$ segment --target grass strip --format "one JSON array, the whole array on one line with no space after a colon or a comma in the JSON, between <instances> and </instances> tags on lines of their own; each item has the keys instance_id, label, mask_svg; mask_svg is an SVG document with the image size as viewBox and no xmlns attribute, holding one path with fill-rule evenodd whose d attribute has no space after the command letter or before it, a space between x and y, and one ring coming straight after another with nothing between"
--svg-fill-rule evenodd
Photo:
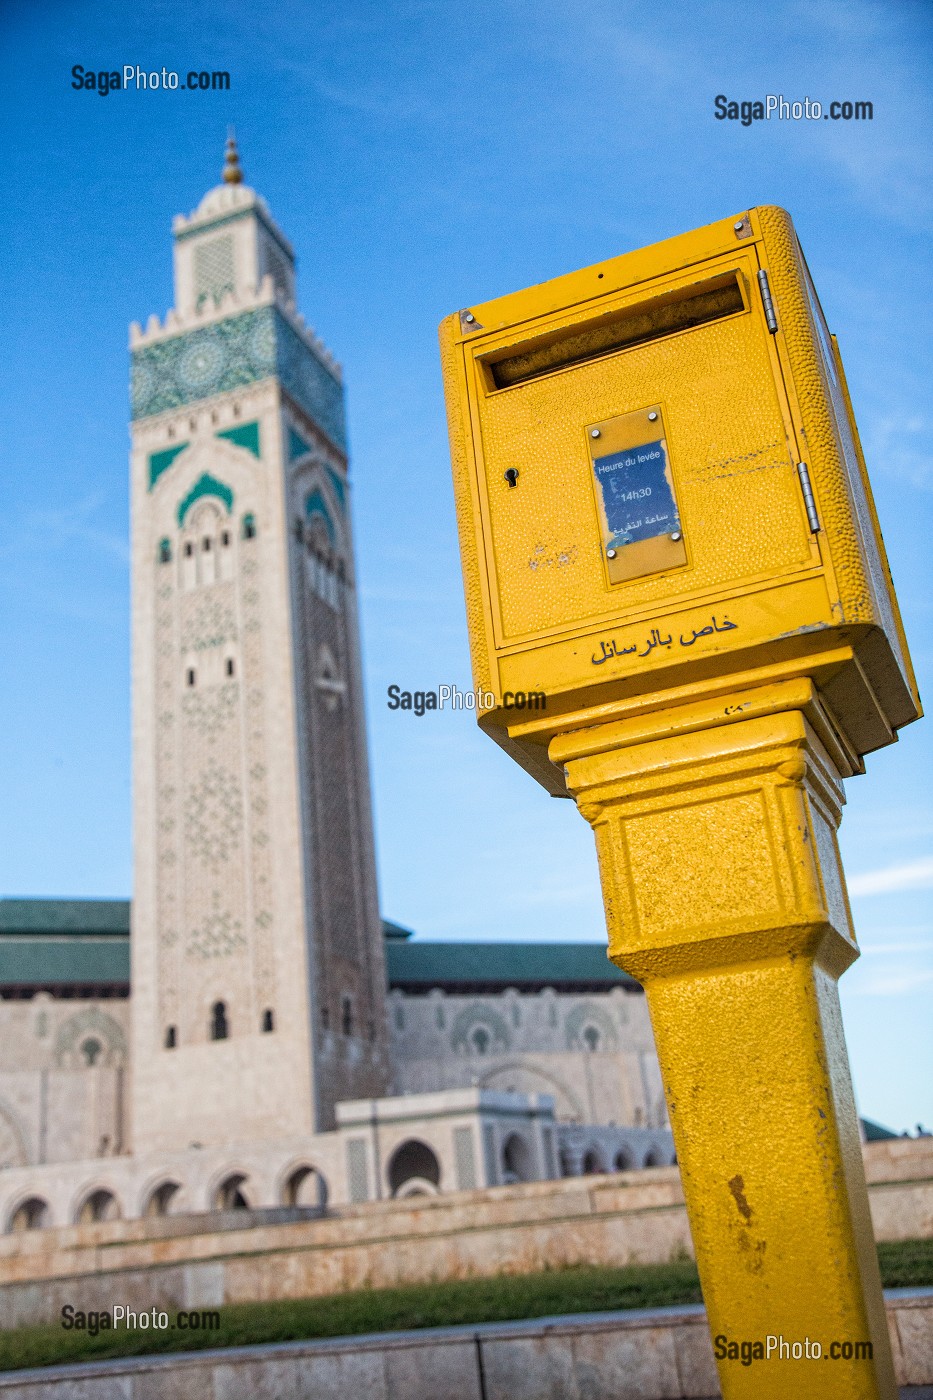
<instances>
[{"instance_id":1,"label":"grass strip","mask_svg":"<svg viewBox=\"0 0 933 1400\"><path fill-rule=\"evenodd\" d=\"M0 1331L0 1370L6 1371L74 1362L402 1330L537 1318L543 1316L699 1303L703 1301L693 1260L684 1258L665 1264L622 1267L577 1267L525 1275L447 1281L294 1300L278 1300L224 1306L216 1310L220 1326L209 1330L104 1329L93 1336L85 1329L66 1330L59 1324ZM933 1239L880 1244L878 1250L883 1284L886 1288L933 1285Z\"/></svg>"}]
</instances>

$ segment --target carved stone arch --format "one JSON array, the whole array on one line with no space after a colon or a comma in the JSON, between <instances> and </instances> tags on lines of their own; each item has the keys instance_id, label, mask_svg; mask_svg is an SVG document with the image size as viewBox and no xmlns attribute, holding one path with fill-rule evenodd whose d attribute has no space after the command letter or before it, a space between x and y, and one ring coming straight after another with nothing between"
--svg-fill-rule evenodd
<instances>
[{"instance_id":1,"label":"carved stone arch","mask_svg":"<svg viewBox=\"0 0 933 1400\"><path fill-rule=\"evenodd\" d=\"M211 514L220 513L228 515L232 512L234 499L234 490L217 476L209 472L202 472L178 503L177 516L179 526L186 531L189 527L189 521L193 520L195 511L202 517L207 506L211 506Z\"/></svg>"},{"instance_id":2,"label":"carved stone arch","mask_svg":"<svg viewBox=\"0 0 933 1400\"><path fill-rule=\"evenodd\" d=\"M339 560L344 569L349 566L349 552L345 521L345 507L336 485L339 478L319 456L315 455L295 473L293 480L293 499L295 516L303 522L306 542L333 565Z\"/></svg>"},{"instance_id":3,"label":"carved stone arch","mask_svg":"<svg viewBox=\"0 0 933 1400\"><path fill-rule=\"evenodd\" d=\"M29 1155L25 1131L13 1109L0 1099L0 1170L9 1167L21 1167L29 1165Z\"/></svg>"},{"instance_id":4,"label":"carved stone arch","mask_svg":"<svg viewBox=\"0 0 933 1400\"><path fill-rule=\"evenodd\" d=\"M328 1183L320 1167L311 1159L303 1157L290 1160L279 1172L276 1179L275 1201L287 1206L311 1206L325 1211L329 1196Z\"/></svg>"},{"instance_id":5,"label":"carved stone arch","mask_svg":"<svg viewBox=\"0 0 933 1400\"><path fill-rule=\"evenodd\" d=\"M504 1184L532 1181L535 1177L534 1152L530 1142L524 1133L516 1130L511 1132L506 1136L501 1149L501 1176Z\"/></svg>"},{"instance_id":6,"label":"carved stone arch","mask_svg":"<svg viewBox=\"0 0 933 1400\"><path fill-rule=\"evenodd\" d=\"M579 1003L572 1008L566 1017L565 1026L566 1041L569 1049L595 1051L616 1051L618 1047L618 1038L615 1024L609 1013L592 1000Z\"/></svg>"},{"instance_id":7,"label":"carved stone arch","mask_svg":"<svg viewBox=\"0 0 933 1400\"><path fill-rule=\"evenodd\" d=\"M555 1100L555 1116L558 1120L582 1122L584 1118L583 1105L571 1089L555 1075L519 1059L498 1064L479 1079L479 1087L507 1091L511 1085L519 1093L543 1093L552 1095Z\"/></svg>"},{"instance_id":8,"label":"carved stone arch","mask_svg":"<svg viewBox=\"0 0 933 1400\"><path fill-rule=\"evenodd\" d=\"M403 1141L395 1148L386 1165L386 1181L393 1197L427 1194L434 1194L439 1190L441 1181L441 1164L437 1153L431 1145L417 1137Z\"/></svg>"},{"instance_id":9,"label":"carved stone arch","mask_svg":"<svg viewBox=\"0 0 933 1400\"><path fill-rule=\"evenodd\" d=\"M26 1191L17 1196L8 1208L5 1229L5 1233L17 1233L25 1231L44 1228L52 1223L49 1204L44 1196L35 1191Z\"/></svg>"},{"instance_id":10,"label":"carved stone arch","mask_svg":"<svg viewBox=\"0 0 933 1400\"><path fill-rule=\"evenodd\" d=\"M123 1029L114 1018L96 1006L90 1006L68 1017L59 1027L55 1038L54 1059L57 1067L69 1069L92 1067L123 1068L127 1061L127 1044ZM99 1051L90 1054L91 1045L99 1045Z\"/></svg>"},{"instance_id":11,"label":"carved stone arch","mask_svg":"<svg viewBox=\"0 0 933 1400\"><path fill-rule=\"evenodd\" d=\"M184 1198L184 1189L182 1183L173 1176L163 1174L150 1181L145 1190L141 1193L138 1214L147 1218L163 1217L178 1213Z\"/></svg>"},{"instance_id":12,"label":"carved stone arch","mask_svg":"<svg viewBox=\"0 0 933 1400\"><path fill-rule=\"evenodd\" d=\"M582 1175L607 1174L611 1169L605 1150L599 1142L591 1141L585 1145L581 1158Z\"/></svg>"},{"instance_id":13,"label":"carved stone arch","mask_svg":"<svg viewBox=\"0 0 933 1400\"><path fill-rule=\"evenodd\" d=\"M208 1186L206 1208L210 1211L237 1209L252 1209L255 1204L254 1198L255 1188L248 1171L234 1164L229 1164L214 1173Z\"/></svg>"},{"instance_id":14,"label":"carved stone arch","mask_svg":"<svg viewBox=\"0 0 933 1400\"><path fill-rule=\"evenodd\" d=\"M106 1180L97 1180L83 1184L73 1200L68 1218L72 1224L88 1224L114 1220L122 1218L123 1211L120 1196L112 1183Z\"/></svg>"},{"instance_id":15,"label":"carved stone arch","mask_svg":"<svg viewBox=\"0 0 933 1400\"><path fill-rule=\"evenodd\" d=\"M506 1019L488 1003L474 1002L459 1012L454 1021L451 1031L451 1044L454 1052L500 1054L508 1051L512 1042Z\"/></svg>"}]
</instances>

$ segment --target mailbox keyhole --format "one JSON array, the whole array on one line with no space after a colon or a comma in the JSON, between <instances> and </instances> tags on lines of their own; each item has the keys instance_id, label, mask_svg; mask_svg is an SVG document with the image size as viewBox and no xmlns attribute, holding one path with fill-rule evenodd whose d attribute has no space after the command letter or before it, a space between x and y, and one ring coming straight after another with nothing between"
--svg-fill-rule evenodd
<instances>
[{"instance_id":1,"label":"mailbox keyhole","mask_svg":"<svg viewBox=\"0 0 933 1400\"><path fill-rule=\"evenodd\" d=\"M514 488L517 484L519 473L517 469L513 468L508 468L504 474L504 479L507 481L509 488Z\"/></svg>"}]
</instances>

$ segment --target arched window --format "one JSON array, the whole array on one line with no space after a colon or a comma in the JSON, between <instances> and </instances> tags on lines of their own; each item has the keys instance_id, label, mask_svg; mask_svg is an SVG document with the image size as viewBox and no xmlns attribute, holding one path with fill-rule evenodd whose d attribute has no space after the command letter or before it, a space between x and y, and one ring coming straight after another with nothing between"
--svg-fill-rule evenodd
<instances>
[{"instance_id":1,"label":"arched window","mask_svg":"<svg viewBox=\"0 0 933 1400\"><path fill-rule=\"evenodd\" d=\"M116 1199L112 1193L104 1189L98 1189L87 1198L77 1214L76 1224L87 1224L120 1219L120 1211Z\"/></svg>"},{"instance_id":2,"label":"arched window","mask_svg":"<svg viewBox=\"0 0 933 1400\"><path fill-rule=\"evenodd\" d=\"M533 1159L531 1151L525 1139L518 1133L511 1133L502 1147L503 1183L508 1184L532 1180L534 1175Z\"/></svg>"},{"instance_id":3,"label":"arched window","mask_svg":"<svg viewBox=\"0 0 933 1400\"><path fill-rule=\"evenodd\" d=\"M282 1194L282 1204L289 1206L303 1206L324 1209L327 1203L328 1192L325 1178L313 1167L304 1164L291 1172L283 1185Z\"/></svg>"},{"instance_id":4,"label":"arched window","mask_svg":"<svg viewBox=\"0 0 933 1400\"><path fill-rule=\"evenodd\" d=\"M483 1027L476 1027L471 1035L471 1042L475 1050L479 1054L486 1054L488 1050L490 1042L490 1033Z\"/></svg>"},{"instance_id":5,"label":"arched window","mask_svg":"<svg viewBox=\"0 0 933 1400\"><path fill-rule=\"evenodd\" d=\"M584 1155L582 1162L582 1170L583 1174L602 1174L604 1171L604 1166L596 1150L591 1148Z\"/></svg>"},{"instance_id":6,"label":"arched window","mask_svg":"<svg viewBox=\"0 0 933 1400\"><path fill-rule=\"evenodd\" d=\"M353 1010L351 998L345 995L342 1000L341 1030L344 1036L351 1036L353 1033Z\"/></svg>"},{"instance_id":7,"label":"arched window","mask_svg":"<svg viewBox=\"0 0 933 1400\"><path fill-rule=\"evenodd\" d=\"M423 1142L412 1139L401 1144L391 1156L387 1171L388 1183L393 1196L401 1194L431 1194L439 1186L441 1173L439 1160L431 1148Z\"/></svg>"},{"instance_id":8,"label":"arched window","mask_svg":"<svg viewBox=\"0 0 933 1400\"><path fill-rule=\"evenodd\" d=\"M172 554L170 541L164 537L160 542L158 555L160 563L165 564L171 562Z\"/></svg>"},{"instance_id":9,"label":"arched window","mask_svg":"<svg viewBox=\"0 0 933 1400\"><path fill-rule=\"evenodd\" d=\"M595 1026L587 1025L582 1033L582 1038L586 1047L589 1052L594 1052L599 1048L600 1040L600 1032Z\"/></svg>"},{"instance_id":10,"label":"arched window","mask_svg":"<svg viewBox=\"0 0 933 1400\"><path fill-rule=\"evenodd\" d=\"M235 670L235 664L233 658L227 658L225 666L226 675L230 677L234 676Z\"/></svg>"},{"instance_id":11,"label":"arched window","mask_svg":"<svg viewBox=\"0 0 933 1400\"><path fill-rule=\"evenodd\" d=\"M148 1199L144 1212L145 1217L151 1218L169 1216L172 1212L174 1199L180 1190L180 1184L170 1180L164 1182L152 1191Z\"/></svg>"},{"instance_id":12,"label":"arched window","mask_svg":"<svg viewBox=\"0 0 933 1400\"><path fill-rule=\"evenodd\" d=\"M175 1025L170 1025L166 1028L164 1040L164 1045L166 1049L171 1049L177 1047L177 1029Z\"/></svg>"},{"instance_id":13,"label":"arched window","mask_svg":"<svg viewBox=\"0 0 933 1400\"><path fill-rule=\"evenodd\" d=\"M212 1006L210 1034L212 1040L222 1040L228 1038L229 1031L226 1006L223 1001L218 1001Z\"/></svg>"},{"instance_id":14,"label":"arched window","mask_svg":"<svg viewBox=\"0 0 933 1400\"><path fill-rule=\"evenodd\" d=\"M194 688L196 681L196 673L194 668L188 668L186 672L186 683L189 688Z\"/></svg>"},{"instance_id":15,"label":"arched window","mask_svg":"<svg viewBox=\"0 0 933 1400\"><path fill-rule=\"evenodd\" d=\"M205 552L209 552L212 546L212 542L210 536L205 536L202 541L202 550Z\"/></svg>"},{"instance_id":16,"label":"arched window","mask_svg":"<svg viewBox=\"0 0 933 1400\"><path fill-rule=\"evenodd\" d=\"M627 1171L634 1169L634 1161L631 1153L627 1149L623 1148L616 1153L614 1161L614 1167L616 1171Z\"/></svg>"},{"instance_id":17,"label":"arched window","mask_svg":"<svg viewBox=\"0 0 933 1400\"><path fill-rule=\"evenodd\" d=\"M271 1008L263 1011L261 1028L263 1033L268 1033L274 1031L274 1014Z\"/></svg>"},{"instance_id":18,"label":"arched window","mask_svg":"<svg viewBox=\"0 0 933 1400\"><path fill-rule=\"evenodd\" d=\"M242 535L245 540L251 540L256 538L257 530L254 514L248 513L243 517L242 528Z\"/></svg>"},{"instance_id":19,"label":"arched window","mask_svg":"<svg viewBox=\"0 0 933 1400\"><path fill-rule=\"evenodd\" d=\"M231 538L229 531L225 530L221 532L221 544L223 548L229 547Z\"/></svg>"},{"instance_id":20,"label":"arched window","mask_svg":"<svg viewBox=\"0 0 933 1400\"><path fill-rule=\"evenodd\" d=\"M190 541L185 543L184 548L184 555L187 557L191 557L193 554L193 545Z\"/></svg>"},{"instance_id":21,"label":"arched window","mask_svg":"<svg viewBox=\"0 0 933 1400\"><path fill-rule=\"evenodd\" d=\"M246 1210L251 1208L242 1188L246 1185L246 1177L242 1174L232 1174L219 1185L215 1194L214 1209L219 1210Z\"/></svg>"},{"instance_id":22,"label":"arched window","mask_svg":"<svg viewBox=\"0 0 933 1400\"><path fill-rule=\"evenodd\" d=\"M46 1225L48 1218L48 1207L45 1201L37 1197L31 1197L19 1205L11 1217L9 1226L10 1232L18 1232L42 1228Z\"/></svg>"},{"instance_id":23,"label":"arched window","mask_svg":"<svg viewBox=\"0 0 933 1400\"><path fill-rule=\"evenodd\" d=\"M89 1038L82 1043L81 1048L81 1054L85 1064L90 1067L94 1066L101 1054L103 1048L100 1041L94 1038Z\"/></svg>"}]
</instances>

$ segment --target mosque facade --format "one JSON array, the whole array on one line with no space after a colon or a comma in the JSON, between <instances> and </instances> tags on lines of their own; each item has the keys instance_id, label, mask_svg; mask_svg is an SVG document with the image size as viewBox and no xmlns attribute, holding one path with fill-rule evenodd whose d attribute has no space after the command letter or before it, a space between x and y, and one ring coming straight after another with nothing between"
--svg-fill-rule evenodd
<instances>
[{"instance_id":1,"label":"mosque facade","mask_svg":"<svg viewBox=\"0 0 933 1400\"><path fill-rule=\"evenodd\" d=\"M175 308L131 329L132 393L131 511L134 834L134 901L0 900L0 1230L189 1211L285 1209L668 1163L674 1152L643 994L594 944L431 943L379 918L364 718L342 371L296 309L294 250L260 196L244 184L232 142L221 184L174 224Z\"/></svg>"}]
</instances>

